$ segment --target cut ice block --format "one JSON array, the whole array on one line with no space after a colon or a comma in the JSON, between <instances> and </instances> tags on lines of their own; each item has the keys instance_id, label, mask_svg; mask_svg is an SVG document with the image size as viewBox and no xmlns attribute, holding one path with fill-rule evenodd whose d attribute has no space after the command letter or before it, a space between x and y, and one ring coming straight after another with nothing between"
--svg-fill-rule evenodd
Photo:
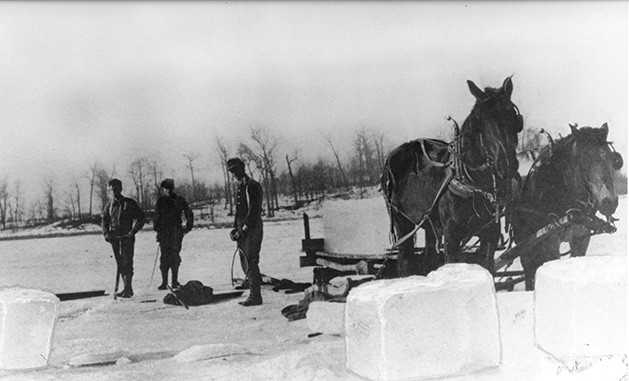
<instances>
[{"instance_id":1,"label":"cut ice block","mask_svg":"<svg viewBox=\"0 0 629 381\"><path fill-rule=\"evenodd\" d=\"M488 367L499 366L501 359L501 351L498 314L494 284L491 274L478 265L464 264L448 264L424 277L420 276L366 283L350 291L347 301L345 320L346 354L346 366L350 371L372 380L407 380L465 374Z\"/></svg>"},{"instance_id":2,"label":"cut ice block","mask_svg":"<svg viewBox=\"0 0 629 381\"><path fill-rule=\"evenodd\" d=\"M389 221L385 201L382 197L357 200L350 202L325 200L323 211L324 248L327 252L343 254L353 254L372 255L385 253L391 246L389 239Z\"/></svg>"},{"instance_id":3,"label":"cut ice block","mask_svg":"<svg viewBox=\"0 0 629 381\"><path fill-rule=\"evenodd\" d=\"M331 302L326 302L314 301L309 304L307 315L307 323L309 328L314 332L320 332L326 334L335 334L339 335L344 333L344 325L345 303Z\"/></svg>"},{"instance_id":4,"label":"cut ice block","mask_svg":"<svg viewBox=\"0 0 629 381\"><path fill-rule=\"evenodd\" d=\"M627 258L623 256L591 256L552 261L544 264L536 273L535 296L535 336L537 345L557 358L576 356L589 356L623 354L627 354Z\"/></svg>"},{"instance_id":5,"label":"cut ice block","mask_svg":"<svg viewBox=\"0 0 629 381\"><path fill-rule=\"evenodd\" d=\"M45 367L48 363L52 344L52 340L55 322L58 314L59 299L53 294L37 290L12 288L0 290L0 369L29 369Z\"/></svg>"}]
</instances>

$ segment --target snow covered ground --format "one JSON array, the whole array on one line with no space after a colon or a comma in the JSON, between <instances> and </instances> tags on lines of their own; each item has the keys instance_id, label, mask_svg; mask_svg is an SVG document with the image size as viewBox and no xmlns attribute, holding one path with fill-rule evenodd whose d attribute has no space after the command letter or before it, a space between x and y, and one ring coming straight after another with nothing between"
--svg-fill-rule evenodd
<instances>
[{"instance_id":1,"label":"snow covered ground","mask_svg":"<svg viewBox=\"0 0 629 381\"><path fill-rule=\"evenodd\" d=\"M156 290L159 280L159 270L152 276L157 247L154 232L144 231L137 234L134 286L136 294L132 299L114 301L110 295L114 288L115 268L109 245L98 235L0 241L0 288L16 285L59 293L106 289L108 296L61 302L49 368L25 372L0 372L0 379L17 380L362 380L345 369L344 339L340 336L326 335L311 337L306 320L290 322L280 314L281 309L302 299L304 294L275 292L267 285L263 290L264 305L246 308L237 304L238 299L187 309L162 303L165 292ZM578 369L557 362L535 347L533 335L533 292L500 292L498 296L504 363L498 368L447 380L542 380L546 379L617 380L627 376L627 360L616 357L598 359ZM228 238L229 229L198 228L187 235L184 241L180 274L181 281L198 280L218 291L231 289L231 271L234 245ZM291 212L296 220L265 221L265 232L260 265L263 273L276 278L302 282L312 282L312 268L298 268L303 224L298 212ZM616 216L620 218L617 234L594 236L588 255L627 255L627 198L623 196ZM95 354L110 354L115 365L76 367L69 365L73 360ZM312 218L311 237L323 237L323 218ZM309 215L316 217L321 212L311 208Z\"/></svg>"}]
</instances>

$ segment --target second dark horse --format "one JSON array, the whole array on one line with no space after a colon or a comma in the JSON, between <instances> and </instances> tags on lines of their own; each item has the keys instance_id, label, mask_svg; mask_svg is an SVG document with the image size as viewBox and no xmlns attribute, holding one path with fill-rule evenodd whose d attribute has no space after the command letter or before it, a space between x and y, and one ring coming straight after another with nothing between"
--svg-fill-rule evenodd
<instances>
[{"instance_id":1,"label":"second dark horse","mask_svg":"<svg viewBox=\"0 0 629 381\"><path fill-rule=\"evenodd\" d=\"M613 217L618 205L618 197L614 188L614 173L623 166L623 158L607 140L609 128L605 122L600 128L586 127L581 128L571 125L571 134L544 147L525 179L520 201L515 213L514 224L514 238L518 244L544 226L571 212L580 212L594 219L598 213L605 216L608 223L613 223ZM525 274L526 290L534 290L536 271L543 263L560 258L560 243L569 241L571 256L585 256L590 240L590 229L580 224L575 224L563 229L562 234L556 234L528 250L520 258Z\"/></svg>"},{"instance_id":2,"label":"second dark horse","mask_svg":"<svg viewBox=\"0 0 629 381\"><path fill-rule=\"evenodd\" d=\"M430 139L418 139L405 143L391 151L386 160L381 183L391 219L392 234L398 249L398 276L425 274L437 268L443 261L437 247L438 241L443 234L445 262L469 261L462 254L462 245L474 235L480 238L480 252L474 260L493 273L493 257L500 235L500 225L498 220L513 197L513 190L518 188L518 163L515 150L518 143L518 133L523 129L523 121L518 109L511 100L513 88L512 79L508 76L501 87L480 89L471 81L467 81L470 92L476 99L475 105L463 124L453 143ZM426 246L423 254L415 254L414 234L418 226L425 230Z\"/></svg>"}]
</instances>

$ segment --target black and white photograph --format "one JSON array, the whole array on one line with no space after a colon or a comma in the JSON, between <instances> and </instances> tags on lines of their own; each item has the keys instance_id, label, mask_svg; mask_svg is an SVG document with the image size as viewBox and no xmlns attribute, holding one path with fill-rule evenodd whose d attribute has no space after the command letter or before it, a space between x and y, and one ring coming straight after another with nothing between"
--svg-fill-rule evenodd
<instances>
[{"instance_id":1,"label":"black and white photograph","mask_svg":"<svg viewBox=\"0 0 629 381\"><path fill-rule=\"evenodd\" d=\"M0 1L0 381L230 380L378 381L629 380L627 286L627 150L629 123L629 1L444 1Z\"/></svg>"}]
</instances>

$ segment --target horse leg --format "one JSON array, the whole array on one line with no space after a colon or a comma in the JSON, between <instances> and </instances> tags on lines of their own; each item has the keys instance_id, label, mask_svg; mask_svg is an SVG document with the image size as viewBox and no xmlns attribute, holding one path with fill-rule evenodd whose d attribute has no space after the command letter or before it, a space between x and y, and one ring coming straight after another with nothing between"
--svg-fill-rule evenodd
<instances>
[{"instance_id":1,"label":"horse leg","mask_svg":"<svg viewBox=\"0 0 629 381\"><path fill-rule=\"evenodd\" d=\"M570 257L578 257L585 256L587 249L589 245L591 236L586 234L582 236L576 237L569 241L571 252Z\"/></svg>"},{"instance_id":2,"label":"horse leg","mask_svg":"<svg viewBox=\"0 0 629 381\"><path fill-rule=\"evenodd\" d=\"M499 238L500 232L500 224L491 224L485 228L480 237L480 244L481 266L488 270L492 275L495 275L494 260L494 256Z\"/></svg>"},{"instance_id":3,"label":"horse leg","mask_svg":"<svg viewBox=\"0 0 629 381\"><path fill-rule=\"evenodd\" d=\"M461 243L462 239L468 234L468 228L462 224L460 224L453 218L449 218L444 227L444 245L445 263L454 263L465 262L465 258L462 254Z\"/></svg>"},{"instance_id":4,"label":"horse leg","mask_svg":"<svg viewBox=\"0 0 629 381\"><path fill-rule=\"evenodd\" d=\"M441 257L437 247L437 237L431 226L427 226L425 230L425 249L423 255L424 259L423 264L421 271L421 275L426 275L432 271L437 269L441 264Z\"/></svg>"},{"instance_id":5,"label":"horse leg","mask_svg":"<svg viewBox=\"0 0 629 381\"><path fill-rule=\"evenodd\" d=\"M418 274L420 265L418 256L415 253L414 247L415 245L415 241L414 237L410 237L398 246L398 254L397 267L398 277L405 277ZM398 237L403 237L414 229L414 225L403 217L400 217L396 219L395 229Z\"/></svg>"},{"instance_id":6,"label":"horse leg","mask_svg":"<svg viewBox=\"0 0 629 381\"><path fill-rule=\"evenodd\" d=\"M520 258L525 277L525 286L527 291L532 291L535 287L535 282L536 272L538 268L548 261L560 258L560 241L558 237L551 237L547 241L533 247L530 252Z\"/></svg>"}]
</instances>

